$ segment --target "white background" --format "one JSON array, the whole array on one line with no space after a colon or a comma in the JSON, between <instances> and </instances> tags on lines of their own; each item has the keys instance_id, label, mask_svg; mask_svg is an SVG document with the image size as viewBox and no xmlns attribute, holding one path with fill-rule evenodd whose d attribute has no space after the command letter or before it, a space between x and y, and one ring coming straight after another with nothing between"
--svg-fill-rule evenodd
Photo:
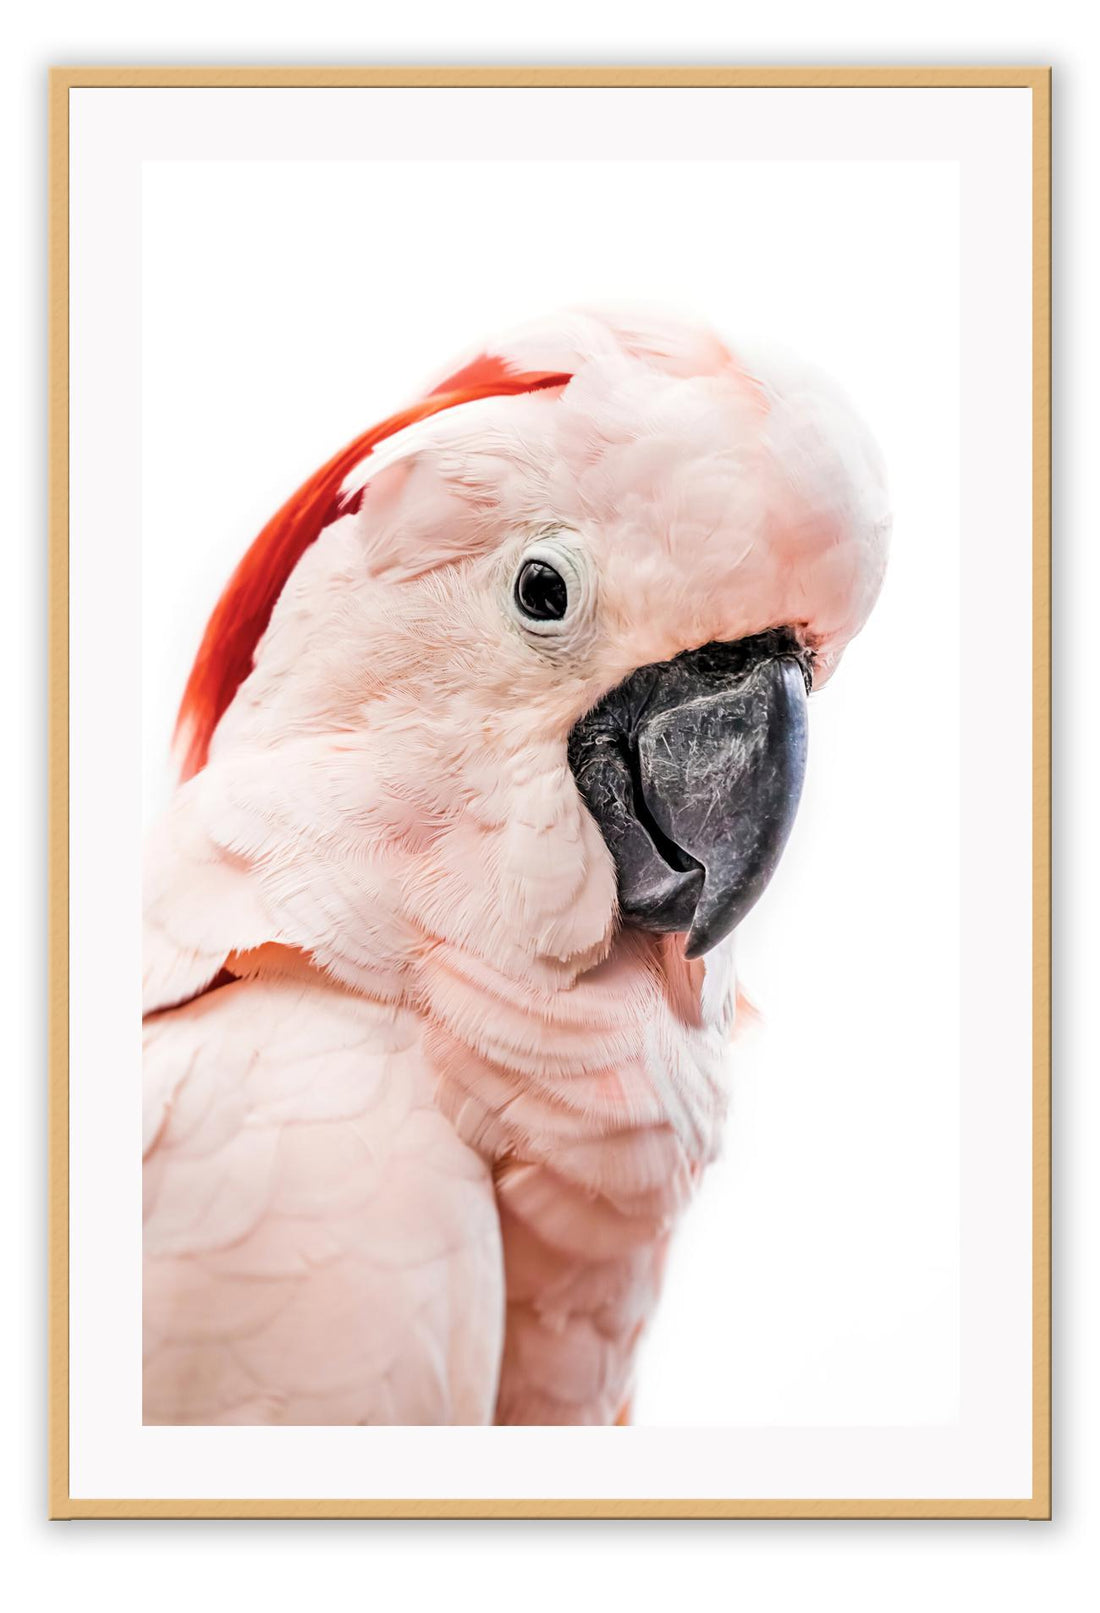
<instances>
[{"instance_id":1,"label":"white background","mask_svg":"<svg viewBox=\"0 0 1100 1613\"><path fill-rule=\"evenodd\" d=\"M737 1526L733 1528L580 1529L479 1528L390 1529L371 1526L369 1547L358 1528L233 1528L150 1526L42 1526L40 1398L21 1391L28 1379L42 1383L41 1328L10 1329L13 1412L24 1432L6 1444L14 1459L8 1515L19 1522L21 1554L45 1605L140 1605L155 1582L162 1606L188 1606L211 1584L287 1607L347 1591L351 1552L372 1551L364 1595L424 1595L477 1606L502 1573L530 1605L548 1605L570 1586L654 1607L687 1594L722 1601L726 1588L755 1605L862 1605L925 1606L932 1595L956 1607L993 1597L1001 1607L1079 1603L1072 1576L1083 1572L1089 1507L1083 1462L1096 1395L1083 1371L1094 1314L1080 1295L1063 1306L1073 1327L1057 1353L1071 1416L1061 1417L1055 1526ZM805 60L810 59L1069 60L1061 82L1067 136L1080 141L1090 130L1077 66L1083 42L1069 33L1070 8L1045 9L1046 41L1008 34L1004 10L997 12L998 39L987 34L980 8L930 5L915 19L922 32L891 39L878 8L833 7L826 21L811 8L787 7L801 45L780 40L780 29L738 18L738 37L722 37L718 20L689 5L625 40L607 15L590 6L556 8L558 31L518 33L519 18L439 18L435 47L385 33L385 21L371 19L375 59ZM301 25L259 36L248 31L247 9L223 5L190 10L188 37L154 36L148 16L128 7L98 8L94 40L74 8L39 9L5 105L10 155L41 147L41 63L53 59L363 59L368 53L350 8L315 6ZM32 250L4 305L27 365L18 373L5 440L16 445L12 526L21 533L40 531L41 168L25 165L18 195ZM12 1070L39 1068L41 931L35 901L42 846L40 785L10 827L11 887L27 899L28 918L9 928L20 1030ZM41 1121L41 1086L32 1079L14 1092L13 1163L3 1176L7 1226L39 1225L39 1147L25 1139ZM1093 842L1080 832L1089 819L1083 721L1080 747L1067 746L1065 824L1074 874L1068 905L1084 943L1090 889L1095 897ZM1085 1168L1093 1097L1067 1058L1061 1172L1068 1209L1083 1212L1092 1193ZM1064 655L1081 652L1076 678L1065 679L1069 714L1088 716L1087 631L1092 557L1081 548L1065 587ZM36 645L42 562L33 542L13 555L12 627L4 648ZM35 775L41 763L40 703L14 708L16 771ZM30 1316L41 1314L40 1237L17 1238L14 1251ZM1083 446L1088 429L1084 364L1067 354L1067 382L1079 391L1080 425L1068 420L1067 442ZM1082 494L1091 484L1084 459L1064 477L1063 519L1075 508L1087 530ZM1072 309L1077 343L1096 333L1091 304L1080 296ZM1066 1027L1065 1052L1083 1054L1084 998ZM1060 1232L1066 1287L1082 1243L1080 1229ZM1084 947L1079 960L1067 950L1064 977L1072 987L1088 978ZM1069 294L1084 287L1087 265L1079 258L1067 276ZM1082 173L1080 150L1067 164L1067 190ZM6 686L20 690L27 674L15 666ZM1066 232L1082 247L1084 224L1077 221ZM25 317L38 300L38 323Z\"/></svg>"},{"instance_id":2,"label":"white background","mask_svg":"<svg viewBox=\"0 0 1100 1613\"><path fill-rule=\"evenodd\" d=\"M642 1360L635 1423L881 1426L954 1422L958 1411L959 824L958 166L954 163L681 162L146 163L143 190L142 638L143 782L151 810L173 778L163 759L187 669L213 600L252 535L301 479L360 429L401 405L431 373L495 328L577 302L631 297L694 310L753 344L772 333L827 366L865 410L885 454L898 513L888 582L872 624L811 710L811 768L798 824L779 877L741 934L742 982L767 1019L755 1049L738 1050L728 1149L675 1247L668 1292ZM910 648L933 621L938 645L914 667Z\"/></svg>"},{"instance_id":3,"label":"white background","mask_svg":"<svg viewBox=\"0 0 1100 1613\"><path fill-rule=\"evenodd\" d=\"M71 100L71 939L71 1481L73 1495L390 1495L1019 1496L1030 1492L1029 710L1030 106L1023 91L603 91L164 92L78 91ZM139 1421L139 1175L132 1133L138 1106L138 710L144 531L159 530L188 495L191 423L217 389L222 343L236 341L237 301L210 343L200 264L221 306L223 250L237 241L254 262L241 290L272 277L260 219L236 196L214 228L185 217L161 257L170 264L197 235L199 248L160 303L161 268L148 275L152 331L170 330L195 301L198 363L184 373L182 351L142 353L139 182L167 158L295 153L313 161L302 177L322 190L314 214L275 169L279 254L287 227L327 226L347 191L324 197L324 157L361 176L349 159L391 148L405 153L387 224L400 227L406 201L434 222L438 183L417 196L418 156L436 153L445 128L452 190L483 213L511 188L509 225L534 252L548 211L602 273L618 185L633 186L635 246L611 270L616 285L648 249L655 200L693 245L704 236L696 217L729 201L740 228L670 263L674 278L709 255L721 267L745 250L744 214L767 255L787 215L792 304L813 300L812 249L836 261L817 321L835 327L843 283L869 254L881 303L866 284L847 304L853 328L875 307L877 337L914 322L928 352L898 342L898 374L880 360L878 392L901 459L906 506L928 527L907 541L902 613L865 688L879 694L848 720L849 763L816 770L833 787L854 768L874 793L864 819L842 791L805 878L838 877L817 896L818 932L806 926L803 886L770 941L775 996L787 989L788 1081L822 1063L819 1028L834 1030L830 1052L871 1032L856 1067L840 1058L771 1112L775 1159L799 1149L810 1193L775 1192L778 1167L756 1171L780 1232L777 1250L756 1264L752 1198L742 1202L741 1293L716 1312L713 1278L732 1239L719 1222L717 1259L697 1261L695 1326L665 1336L665 1413L627 1430L142 1430ZM955 1119L962 1128L962 1390L956 1420L944 1405L945 1376L955 1377ZM268 341L310 320L317 253L307 254L293 295L279 282L262 328ZM966 616L994 620L1015 652L1003 698L991 703L985 639L957 634L959 581ZM850 924L855 971L830 943L870 852L877 865L875 927ZM729 1342L744 1325L737 1301L766 1328L781 1301L788 1320L740 1370L742 1402L729 1392ZM955 349L955 205L942 159L961 164L965 340ZM967 404L962 423L966 544L955 544L954 403L960 353ZM958 936L956 743L963 751L962 993L951 978ZM309 399L328 385L333 359L309 341L292 374ZM911 162L937 159L941 216L923 212ZM175 545L186 555L214 506L202 485ZM687 1427L674 1389L711 1370ZM765 1379L761 1397L745 1377L784 1353L793 1367ZM962 1008L962 1085L952 1082L956 1000ZM471 288L494 260L470 233ZM478 196L465 157L494 159ZM150 448L156 476L139 459L140 431L158 421ZM859 162L845 192L826 157ZM368 243L342 239L337 257L369 261ZM863 1307L863 1338L847 1329L845 1301ZM927 302L941 316L933 334L912 311ZM839 1217L818 1241L822 1197ZM245 435L233 399L222 431ZM354 275L339 302L344 315L360 286ZM887 758L882 771L865 763L869 744ZM496 165L505 125L512 158ZM629 158L605 173L598 156Z\"/></svg>"}]
</instances>

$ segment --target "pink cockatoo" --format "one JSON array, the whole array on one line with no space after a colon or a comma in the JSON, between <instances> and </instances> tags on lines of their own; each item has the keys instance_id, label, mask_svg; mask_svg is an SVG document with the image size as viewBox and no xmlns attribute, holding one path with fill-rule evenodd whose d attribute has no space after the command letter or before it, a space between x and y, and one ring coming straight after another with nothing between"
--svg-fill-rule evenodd
<instances>
[{"instance_id":1,"label":"pink cockatoo","mask_svg":"<svg viewBox=\"0 0 1100 1613\"><path fill-rule=\"evenodd\" d=\"M146 863L145 1421L157 1424L610 1424L626 1417L639 1341L657 1301L670 1234L719 1145L736 996L730 936L774 869L797 805L805 758L807 690L824 682L872 607L882 577L889 521L878 454L848 405L822 377L788 361L752 365L709 332L675 320L576 313L494 343L417 402L341 452L284 505L239 565L209 625L180 712L187 776L150 838Z\"/></svg>"}]
</instances>

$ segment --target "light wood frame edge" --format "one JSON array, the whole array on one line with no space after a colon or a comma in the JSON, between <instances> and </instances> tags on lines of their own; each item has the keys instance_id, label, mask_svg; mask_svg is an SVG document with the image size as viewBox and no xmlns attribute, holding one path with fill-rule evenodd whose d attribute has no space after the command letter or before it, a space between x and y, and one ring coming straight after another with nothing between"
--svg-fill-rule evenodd
<instances>
[{"instance_id":1,"label":"light wood frame edge","mask_svg":"<svg viewBox=\"0 0 1100 1613\"><path fill-rule=\"evenodd\" d=\"M48 1217L49 1221L49 1516L54 1519L137 1518L950 1519L1051 1518L1051 1390L1050 745L1050 417L1051 71L1045 67L376 67L66 67L49 73L49 613L49 997ZM76 1499L69 1495L68 910L68 479L69 466L68 259L69 93L73 88L182 87L377 87L895 87L1028 88L1033 106L1033 1039L1033 1480L1031 1497L1022 1499L864 1500L342 1500Z\"/></svg>"}]
</instances>

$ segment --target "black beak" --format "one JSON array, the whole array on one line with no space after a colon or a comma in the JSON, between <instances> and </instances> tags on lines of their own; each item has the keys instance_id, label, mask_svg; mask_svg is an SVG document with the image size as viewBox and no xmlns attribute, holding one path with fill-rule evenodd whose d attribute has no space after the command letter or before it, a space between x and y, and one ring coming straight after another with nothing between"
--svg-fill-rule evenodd
<instances>
[{"instance_id":1,"label":"black beak","mask_svg":"<svg viewBox=\"0 0 1100 1613\"><path fill-rule=\"evenodd\" d=\"M781 628L732 643L712 643L667 662L640 668L602 699L575 727L569 739L569 762L578 786L618 866L620 914L625 925L657 932L687 932L685 955L698 958L731 932L758 900L777 866L797 810L806 765L808 660L791 633Z\"/></svg>"}]
</instances>

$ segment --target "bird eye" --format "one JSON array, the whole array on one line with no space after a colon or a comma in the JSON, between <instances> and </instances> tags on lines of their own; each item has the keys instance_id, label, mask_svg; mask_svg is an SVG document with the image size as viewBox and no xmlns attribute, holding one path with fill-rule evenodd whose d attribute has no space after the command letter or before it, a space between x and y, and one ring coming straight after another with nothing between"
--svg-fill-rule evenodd
<instances>
[{"instance_id":1,"label":"bird eye","mask_svg":"<svg viewBox=\"0 0 1100 1613\"><path fill-rule=\"evenodd\" d=\"M540 559L528 559L521 567L516 579L514 591L516 603L523 614L533 621L557 621L564 618L569 604L568 589L564 578L553 566Z\"/></svg>"}]
</instances>

